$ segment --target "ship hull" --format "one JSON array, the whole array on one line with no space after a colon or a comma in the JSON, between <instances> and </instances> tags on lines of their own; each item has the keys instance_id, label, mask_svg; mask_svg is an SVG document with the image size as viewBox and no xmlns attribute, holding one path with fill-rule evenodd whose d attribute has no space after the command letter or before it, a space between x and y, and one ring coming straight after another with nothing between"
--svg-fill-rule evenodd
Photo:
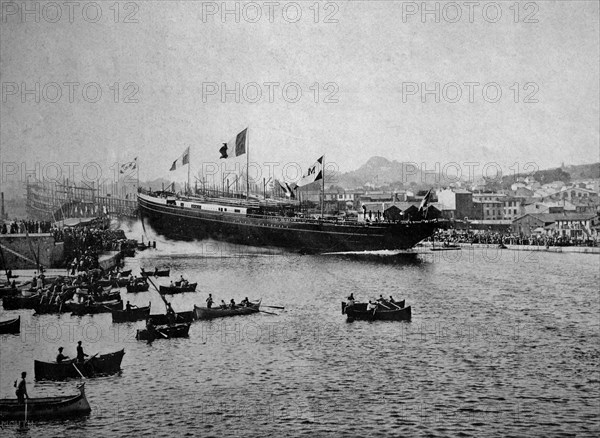
<instances>
[{"instance_id":1,"label":"ship hull","mask_svg":"<svg viewBox=\"0 0 600 438\"><path fill-rule=\"evenodd\" d=\"M200 240L208 238L238 244L263 247L278 247L309 252L335 252L381 250L399 250L411 248L422 240L432 235L438 223L431 221L367 224L360 223L340 224L324 221L301 221L280 217L255 217L232 213L201 211L175 206L163 204L148 195L139 195L138 199L140 215L159 233L176 240Z\"/></svg>"}]
</instances>

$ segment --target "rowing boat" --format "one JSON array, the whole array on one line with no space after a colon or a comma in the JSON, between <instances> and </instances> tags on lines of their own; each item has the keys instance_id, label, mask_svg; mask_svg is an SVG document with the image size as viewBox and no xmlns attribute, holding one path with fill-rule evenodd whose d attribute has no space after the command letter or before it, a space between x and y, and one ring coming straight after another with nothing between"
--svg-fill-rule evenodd
<instances>
[{"instance_id":1,"label":"rowing boat","mask_svg":"<svg viewBox=\"0 0 600 438\"><path fill-rule=\"evenodd\" d=\"M114 300L95 303L90 305L74 303L65 303L66 309L74 315L79 316L90 314L107 313L113 310L119 310L123 308L123 301L120 299Z\"/></svg>"},{"instance_id":2,"label":"rowing boat","mask_svg":"<svg viewBox=\"0 0 600 438\"><path fill-rule=\"evenodd\" d=\"M16 334L20 333L20 316L16 318L11 320L4 321L0 321L0 334Z\"/></svg>"},{"instance_id":3,"label":"rowing boat","mask_svg":"<svg viewBox=\"0 0 600 438\"><path fill-rule=\"evenodd\" d=\"M180 338L189 336L189 329L192 323L184 323L168 325L163 325L153 326L153 329L147 329L138 330L136 336L136 340L142 340L151 341L158 339Z\"/></svg>"},{"instance_id":4,"label":"rowing boat","mask_svg":"<svg viewBox=\"0 0 600 438\"><path fill-rule=\"evenodd\" d=\"M137 282L133 284L129 283L128 283L126 287L128 293L133 293L144 292L149 290L149 284L146 282Z\"/></svg>"},{"instance_id":5,"label":"rowing boat","mask_svg":"<svg viewBox=\"0 0 600 438\"><path fill-rule=\"evenodd\" d=\"M363 310L359 305L364 303L359 303L349 307L342 303L343 313L347 314L348 320L352 320L356 319L361 320L367 320L371 321L376 320L399 321L411 319L412 313L411 306L400 309L387 310L380 307L372 311Z\"/></svg>"},{"instance_id":6,"label":"rowing boat","mask_svg":"<svg viewBox=\"0 0 600 438\"><path fill-rule=\"evenodd\" d=\"M191 283L185 286L159 286L161 295L162 294L170 294L168 295L188 292L194 292L196 288L197 284L198 283Z\"/></svg>"},{"instance_id":7,"label":"rowing boat","mask_svg":"<svg viewBox=\"0 0 600 438\"><path fill-rule=\"evenodd\" d=\"M405 300L400 300L402 301L393 301L393 303L396 307L393 306L389 304L391 302L387 301L386 302L386 306L390 309L397 310L398 307L402 309L403 308L405 307ZM362 311L366 311L367 307L367 303L354 303L354 309L357 310ZM344 302L342 302L342 314L345 314L345 309L347 308L347 304ZM382 305L378 303L380 309L385 310L387 310Z\"/></svg>"},{"instance_id":8,"label":"rowing boat","mask_svg":"<svg viewBox=\"0 0 600 438\"><path fill-rule=\"evenodd\" d=\"M124 349L117 351L117 352L94 356L82 363L78 362L74 359L64 361L60 363L52 362L46 362L34 360L34 374L36 380L64 380L68 378L80 378L82 373L86 377L91 377L114 374L120 371L122 359L124 355Z\"/></svg>"},{"instance_id":9,"label":"rowing boat","mask_svg":"<svg viewBox=\"0 0 600 438\"><path fill-rule=\"evenodd\" d=\"M3 300L3 308L6 310L29 309L33 309L36 303L38 303L40 298L39 295L29 297L25 297L18 295L14 296L4 296L2 300Z\"/></svg>"},{"instance_id":10,"label":"rowing boat","mask_svg":"<svg viewBox=\"0 0 600 438\"><path fill-rule=\"evenodd\" d=\"M91 409L85 394L85 382L77 386L80 393L76 395L38 398L31 398L27 399L26 403L20 403L15 399L0 399L0 421L23 420L25 416L25 410L27 410L26 416L28 420L51 419L75 416L83 416L90 413Z\"/></svg>"},{"instance_id":11,"label":"rowing boat","mask_svg":"<svg viewBox=\"0 0 600 438\"><path fill-rule=\"evenodd\" d=\"M229 308L223 309L219 307L217 308L211 308L196 306L194 306L194 318L198 320L204 320L230 316L245 315L259 312L261 300L254 302L247 306L237 306L233 309Z\"/></svg>"},{"instance_id":12,"label":"rowing boat","mask_svg":"<svg viewBox=\"0 0 600 438\"><path fill-rule=\"evenodd\" d=\"M157 268L156 267L154 271L145 271L144 268L141 268L141 275L145 277L151 276L160 277L169 277L170 275L170 268L161 270Z\"/></svg>"},{"instance_id":13,"label":"rowing boat","mask_svg":"<svg viewBox=\"0 0 600 438\"><path fill-rule=\"evenodd\" d=\"M132 322L141 320L145 320L149 317L151 305L148 306L144 307L133 308L128 311L126 310L112 310L112 322L115 323L128 322Z\"/></svg>"},{"instance_id":14,"label":"rowing boat","mask_svg":"<svg viewBox=\"0 0 600 438\"><path fill-rule=\"evenodd\" d=\"M180 323L186 323L194 321L194 311L185 311L176 313L175 322ZM169 324L169 316L166 314L152 314L154 315L149 315L149 319L151 319L155 325L165 325Z\"/></svg>"}]
</instances>

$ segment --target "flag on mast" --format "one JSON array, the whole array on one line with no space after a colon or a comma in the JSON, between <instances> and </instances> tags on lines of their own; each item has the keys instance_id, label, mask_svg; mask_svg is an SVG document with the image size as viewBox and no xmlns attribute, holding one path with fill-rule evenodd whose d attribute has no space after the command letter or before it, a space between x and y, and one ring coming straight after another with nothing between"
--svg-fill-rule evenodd
<instances>
[{"instance_id":1,"label":"flag on mast","mask_svg":"<svg viewBox=\"0 0 600 438\"><path fill-rule=\"evenodd\" d=\"M137 167L137 157L135 157L133 161L126 163L121 165L120 169L120 173L123 174L131 170L135 170Z\"/></svg>"},{"instance_id":2,"label":"flag on mast","mask_svg":"<svg viewBox=\"0 0 600 438\"><path fill-rule=\"evenodd\" d=\"M308 169L306 173L302 176L301 180L296 183L297 187L302 187L322 179L323 177L323 160L324 156L322 156L311 166Z\"/></svg>"},{"instance_id":3,"label":"flag on mast","mask_svg":"<svg viewBox=\"0 0 600 438\"><path fill-rule=\"evenodd\" d=\"M246 128L229 141L227 143L223 143L223 146L219 149L220 155L221 153L220 159L226 159L232 157L236 157L245 154L247 151L247 134L248 128Z\"/></svg>"},{"instance_id":4,"label":"flag on mast","mask_svg":"<svg viewBox=\"0 0 600 438\"><path fill-rule=\"evenodd\" d=\"M293 199L295 198L295 195L294 190L298 187L293 188L286 182L282 182L278 180L277 181L278 183L284 192L286 197Z\"/></svg>"},{"instance_id":5,"label":"flag on mast","mask_svg":"<svg viewBox=\"0 0 600 438\"><path fill-rule=\"evenodd\" d=\"M419 209L418 211L421 212L425 209L428 208L428 204L431 196L431 188L424 197L420 204Z\"/></svg>"},{"instance_id":6,"label":"flag on mast","mask_svg":"<svg viewBox=\"0 0 600 438\"><path fill-rule=\"evenodd\" d=\"M171 168L168 170L172 171L176 170L178 168L182 167L187 164L189 164L189 146L180 157L172 163Z\"/></svg>"}]
</instances>

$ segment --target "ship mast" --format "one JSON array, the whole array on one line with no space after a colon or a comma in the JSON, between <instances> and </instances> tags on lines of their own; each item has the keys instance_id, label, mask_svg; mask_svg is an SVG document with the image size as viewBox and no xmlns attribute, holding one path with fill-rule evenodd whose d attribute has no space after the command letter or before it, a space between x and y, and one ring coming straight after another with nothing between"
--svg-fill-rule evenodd
<instances>
[{"instance_id":1,"label":"ship mast","mask_svg":"<svg viewBox=\"0 0 600 438\"><path fill-rule=\"evenodd\" d=\"M325 183L325 176L324 172L325 168L325 164L324 155L323 156L321 165L322 165L321 175L322 173L322 188L321 209L321 219L325 218L323 217L324 213Z\"/></svg>"},{"instance_id":2,"label":"ship mast","mask_svg":"<svg viewBox=\"0 0 600 438\"><path fill-rule=\"evenodd\" d=\"M247 190L246 195L247 193L246 199L248 202L249 198L249 127L247 128L246 139L246 154L247 158L246 177L246 186Z\"/></svg>"},{"instance_id":3,"label":"ship mast","mask_svg":"<svg viewBox=\"0 0 600 438\"><path fill-rule=\"evenodd\" d=\"M190 158L191 152L189 148L188 149L188 165L187 184L187 194L190 195L190 173L191 163Z\"/></svg>"}]
</instances>

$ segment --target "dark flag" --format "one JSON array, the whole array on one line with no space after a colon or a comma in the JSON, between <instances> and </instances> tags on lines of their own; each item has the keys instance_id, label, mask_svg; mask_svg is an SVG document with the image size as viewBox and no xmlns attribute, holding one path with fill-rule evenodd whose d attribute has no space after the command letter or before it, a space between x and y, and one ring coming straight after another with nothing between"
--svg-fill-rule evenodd
<instances>
[{"instance_id":1,"label":"dark flag","mask_svg":"<svg viewBox=\"0 0 600 438\"><path fill-rule=\"evenodd\" d=\"M221 158L229 159L228 151L234 151L234 157L237 157L246 153L246 147L248 127L242 131L236 135L237 136L226 143L218 150L221 154Z\"/></svg>"}]
</instances>

